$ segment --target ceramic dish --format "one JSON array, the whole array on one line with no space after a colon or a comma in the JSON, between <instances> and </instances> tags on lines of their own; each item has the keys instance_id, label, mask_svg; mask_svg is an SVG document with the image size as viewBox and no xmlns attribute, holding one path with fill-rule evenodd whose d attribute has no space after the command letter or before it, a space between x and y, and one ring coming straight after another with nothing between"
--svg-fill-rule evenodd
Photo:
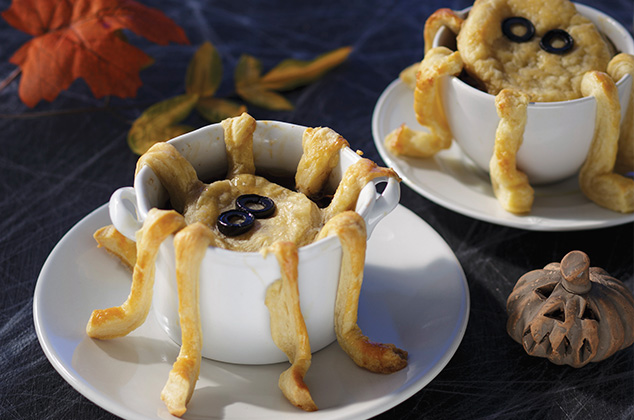
<instances>
[{"instance_id":1,"label":"ceramic dish","mask_svg":"<svg viewBox=\"0 0 634 420\"><path fill-rule=\"evenodd\" d=\"M270 321L264 299L268 286L280 278L280 267L274 253L240 252L209 246L201 262L200 289L200 315L204 339L202 349L203 357L225 362L251 364L279 363L288 359L276 345L270 335ZM342 250L339 240L335 235L308 243L298 249L298 285L304 318L313 351L317 351L335 340L333 311L339 278ZM275 121L258 121L253 136L253 156L255 167L266 174L293 178L303 153L303 137L306 127ZM112 222L117 230L132 239L151 208L164 206L168 196L159 179L149 166L144 166L135 176L134 187L122 187L112 195L109 207ZM209 125L175 138L169 141L195 169L199 179L223 179L227 171L227 157L223 126L219 123ZM153 308L161 325L174 341L181 343L178 295L175 264L174 240L172 235L161 244L157 260ZM400 189L397 178L378 177L367 182L358 195L355 211L364 218L369 237L375 226L399 203ZM334 193L348 167L361 160L360 156L347 146L339 151L337 162L326 182L326 191ZM377 184L385 184L381 194L377 193Z\"/></svg>"},{"instance_id":2,"label":"ceramic dish","mask_svg":"<svg viewBox=\"0 0 634 420\"><path fill-rule=\"evenodd\" d=\"M531 102L527 108L527 118L521 146L517 154L517 165L528 177L532 186L562 181L577 174L586 158L595 130L596 101L594 97L585 97L572 100L553 102ZM472 87L457 77L452 76L443 78L441 90L443 104L448 123L455 140L466 155L483 170L488 171L494 145L499 119L495 104L495 96ZM618 22L602 12L587 6L575 4L578 13L590 19L602 33L609 38L618 51L634 55L634 41L626 29ZM622 110L627 109L633 79L627 75L617 81L616 86ZM455 50L456 39L449 29L441 27L434 39L433 46L445 46ZM466 18L470 7L457 13ZM583 48L583 42L579 39L575 47Z\"/></svg>"},{"instance_id":3,"label":"ceramic dish","mask_svg":"<svg viewBox=\"0 0 634 420\"><path fill-rule=\"evenodd\" d=\"M409 351L409 366L393 375L378 375L358 368L335 343L314 354L311 367L305 379L320 410L309 414L299 411L285 400L277 386L279 374L288 367L288 363L254 366L230 364L203 359L199 382L184 419L294 419L307 416L313 419L365 419L383 412L405 400L428 384L447 364L458 347L466 328L470 304L467 284L460 264L448 246L434 230L409 210L399 206L379 224L369 242L365 278L360 302L359 323L364 332L377 340L392 342ZM34 293L34 320L38 339L51 364L75 389L99 406L125 419L171 419L159 397L179 348L167 336L152 316L138 329L128 336L108 341L92 340L85 335L85 326L92 310L103 304L119 304L129 292L130 274L117 262L96 246L92 238L93 231L109 222L107 207L103 206L86 217L66 234L50 254L41 271Z\"/></svg>"},{"instance_id":4,"label":"ceramic dish","mask_svg":"<svg viewBox=\"0 0 634 420\"><path fill-rule=\"evenodd\" d=\"M433 159L416 159L397 157L388 152L383 144L385 136L404 122L414 129L423 129L416 120L413 108L413 95L411 90L398 79L391 83L381 95L374 110L372 121L372 131L375 144L383 160L401 176L404 183L423 196L440 205L461 214L477 219L500 225L535 231L560 231L593 229L623 224L634 221L634 214L622 214L599 207L584 196L580 191L576 176L558 183L535 187L535 201L530 215L520 216L505 212L494 197L488 174L465 156L455 142L450 149L439 152Z\"/></svg>"}]
</instances>

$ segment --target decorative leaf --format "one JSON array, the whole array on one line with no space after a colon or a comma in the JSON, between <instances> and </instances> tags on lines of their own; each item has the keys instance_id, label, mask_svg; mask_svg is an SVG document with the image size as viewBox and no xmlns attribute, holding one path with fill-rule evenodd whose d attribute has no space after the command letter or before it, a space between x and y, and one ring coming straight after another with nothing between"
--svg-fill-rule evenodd
<instances>
[{"instance_id":1,"label":"decorative leaf","mask_svg":"<svg viewBox=\"0 0 634 420\"><path fill-rule=\"evenodd\" d=\"M201 98L196 105L196 109L204 118L213 123L219 122L227 118L238 116L247 110L246 106L225 99L210 97L205 98Z\"/></svg>"},{"instance_id":2,"label":"decorative leaf","mask_svg":"<svg viewBox=\"0 0 634 420\"><path fill-rule=\"evenodd\" d=\"M20 98L26 105L33 107L42 99L52 101L77 78L84 78L96 98L111 95L123 97L133 97L141 85L139 71L151 62L151 58L142 51L126 42L120 35L121 29L129 29L155 43L166 46L169 42L188 43L183 30L159 10L145 6L132 0L84 0L66 1L14 0L10 8L2 12L2 16L11 26L34 36L11 57L10 62L21 67L22 73L19 89Z\"/></svg>"},{"instance_id":3,"label":"decorative leaf","mask_svg":"<svg viewBox=\"0 0 634 420\"><path fill-rule=\"evenodd\" d=\"M261 62L257 59L249 55L243 54L237 63L234 75L236 87L245 87L252 84L258 83L261 76Z\"/></svg>"},{"instance_id":4,"label":"decorative leaf","mask_svg":"<svg viewBox=\"0 0 634 420\"><path fill-rule=\"evenodd\" d=\"M190 127L176 125L190 114L199 98L198 94L184 94L160 102L153 105L141 114L141 116L135 120L128 134L128 144L132 151L138 154L142 154L155 143L162 141L166 141L178 135L191 131Z\"/></svg>"},{"instance_id":5,"label":"decorative leaf","mask_svg":"<svg viewBox=\"0 0 634 420\"><path fill-rule=\"evenodd\" d=\"M246 55L242 55L236 67L234 75L237 93L246 101L262 108L274 110L293 110L293 106L287 99L271 90L263 89L260 84L261 66L261 62L252 56Z\"/></svg>"},{"instance_id":6,"label":"decorative leaf","mask_svg":"<svg viewBox=\"0 0 634 420\"><path fill-rule=\"evenodd\" d=\"M199 48L190 62L187 71L185 84L187 93L196 93L201 97L212 96L218 88L222 79L222 60L216 48L209 42L205 42Z\"/></svg>"},{"instance_id":7,"label":"decorative leaf","mask_svg":"<svg viewBox=\"0 0 634 420\"><path fill-rule=\"evenodd\" d=\"M342 47L322 55L312 60L306 61L291 59L284 60L266 74L260 78L260 85L265 89L281 91L293 89L299 86L305 85L321 77L328 71L344 62L352 51L352 47Z\"/></svg>"},{"instance_id":8,"label":"decorative leaf","mask_svg":"<svg viewBox=\"0 0 634 420\"><path fill-rule=\"evenodd\" d=\"M309 83L317 79L327 72L347 59L351 51L351 47L342 47L308 61L289 59L283 61L262 77L262 63L255 58L247 55L241 57L236 67L234 75L237 93L246 101L264 108L274 110L290 110L294 107L287 99L273 91L280 91L289 90Z\"/></svg>"},{"instance_id":9,"label":"decorative leaf","mask_svg":"<svg viewBox=\"0 0 634 420\"><path fill-rule=\"evenodd\" d=\"M263 89L257 85L250 86L238 90L238 92L244 100L254 105L271 110L291 110L295 107L285 97L273 91Z\"/></svg>"}]
</instances>

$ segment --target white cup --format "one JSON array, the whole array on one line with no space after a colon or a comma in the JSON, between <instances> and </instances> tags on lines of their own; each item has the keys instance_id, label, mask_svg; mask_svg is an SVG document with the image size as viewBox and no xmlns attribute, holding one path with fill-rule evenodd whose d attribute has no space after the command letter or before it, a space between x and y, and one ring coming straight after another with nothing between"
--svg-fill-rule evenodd
<instances>
[{"instance_id":1,"label":"white cup","mask_svg":"<svg viewBox=\"0 0 634 420\"><path fill-rule=\"evenodd\" d=\"M527 121L522 144L517 155L517 165L528 177L531 184L543 184L557 182L577 174L587 155L593 136L595 126L596 104L594 97L585 97L580 99L556 102L543 102L529 103L527 111ZM495 140L495 134L499 121L495 106L495 96L474 88L457 77L449 76L442 81L442 100L449 125L454 138L463 152L481 168L488 173ZM575 4L578 12L591 20L614 44L618 51L634 54L634 41L628 31L618 22L602 12L582 4ZM628 74L616 83L622 110L627 109L633 79ZM455 37L448 29L443 27L438 32L433 42L433 46L446 46L455 48ZM466 16L470 8L458 13Z\"/></svg>"},{"instance_id":2,"label":"white cup","mask_svg":"<svg viewBox=\"0 0 634 420\"><path fill-rule=\"evenodd\" d=\"M238 252L209 246L202 263L200 283L200 304L204 357L225 362L245 364L264 364L286 361L286 356L271 339L269 313L264 301L267 287L280 277L280 269L275 256L270 253L265 257L257 252ZM338 237L327 237L299 249L298 281L301 306L313 353L334 341L334 307L341 260L341 246ZM302 154L302 137L305 127L281 122L258 121L253 140L253 149L256 168L280 176L293 176ZM152 170L146 166L137 174L133 187L124 187L114 192L109 203L110 217L116 229L133 240L151 208L162 206L169 197ZM219 124L213 124L178 137L170 141L195 168L200 180L223 179L227 169L223 127ZM173 235L161 245L157 259L154 295L152 307L160 325L175 342L180 343L181 337L179 322ZM377 178L363 187L354 210L365 219L369 236L376 224L397 206L400 196L400 188L397 180L392 178ZM359 155L346 146L339 154L339 164L334 168L327 183L329 190L334 191L347 167L360 159ZM381 193L376 191L379 184L386 186Z\"/></svg>"}]
</instances>

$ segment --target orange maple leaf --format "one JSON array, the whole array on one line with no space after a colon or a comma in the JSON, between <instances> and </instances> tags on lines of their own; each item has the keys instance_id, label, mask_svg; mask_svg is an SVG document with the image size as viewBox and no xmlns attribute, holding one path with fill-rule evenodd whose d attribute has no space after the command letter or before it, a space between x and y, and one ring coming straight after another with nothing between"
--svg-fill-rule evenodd
<instances>
[{"instance_id":1,"label":"orange maple leaf","mask_svg":"<svg viewBox=\"0 0 634 420\"><path fill-rule=\"evenodd\" d=\"M139 74L141 69L151 63L152 59L141 50L126 42L120 34L122 29L128 29L156 44L165 45L170 42L189 43L183 30L160 11L143 5L132 0L14 0L9 8L1 16L12 26L35 37L17 50L9 61L21 68L22 75L19 87L19 96L26 105L33 107L42 99L52 101L77 78L84 78L96 98L108 95L123 97L134 97L142 83Z\"/></svg>"}]
</instances>

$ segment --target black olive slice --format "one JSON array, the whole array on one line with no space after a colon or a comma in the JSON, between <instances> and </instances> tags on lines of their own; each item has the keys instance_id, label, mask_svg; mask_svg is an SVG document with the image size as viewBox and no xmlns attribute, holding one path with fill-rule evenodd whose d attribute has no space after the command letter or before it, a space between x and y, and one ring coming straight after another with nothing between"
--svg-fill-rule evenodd
<instances>
[{"instance_id":1,"label":"black olive slice","mask_svg":"<svg viewBox=\"0 0 634 420\"><path fill-rule=\"evenodd\" d=\"M511 17L506 19L502 23L502 30L505 36L514 42L521 43L527 42L531 40L535 34L535 30L534 26L528 19L521 17ZM517 26L520 26L524 28L524 34L516 34L512 29Z\"/></svg>"},{"instance_id":2,"label":"black olive slice","mask_svg":"<svg viewBox=\"0 0 634 420\"><path fill-rule=\"evenodd\" d=\"M540 42L540 46L544 51L555 54L564 54L573 47L574 41L571 35L565 31L560 29L554 29L547 32L542 38ZM560 46L554 47L557 42L563 44Z\"/></svg>"},{"instance_id":3,"label":"black olive slice","mask_svg":"<svg viewBox=\"0 0 634 420\"><path fill-rule=\"evenodd\" d=\"M237 236L247 232L252 228L255 218L251 213L241 210L233 209L221 213L217 220L217 226L220 232L227 236Z\"/></svg>"},{"instance_id":4,"label":"black olive slice","mask_svg":"<svg viewBox=\"0 0 634 420\"><path fill-rule=\"evenodd\" d=\"M239 196L236 200L236 207L252 214L255 218L267 218L272 216L276 207L274 201L267 197L254 194L247 194Z\"/></svg>"}]
</instances>

